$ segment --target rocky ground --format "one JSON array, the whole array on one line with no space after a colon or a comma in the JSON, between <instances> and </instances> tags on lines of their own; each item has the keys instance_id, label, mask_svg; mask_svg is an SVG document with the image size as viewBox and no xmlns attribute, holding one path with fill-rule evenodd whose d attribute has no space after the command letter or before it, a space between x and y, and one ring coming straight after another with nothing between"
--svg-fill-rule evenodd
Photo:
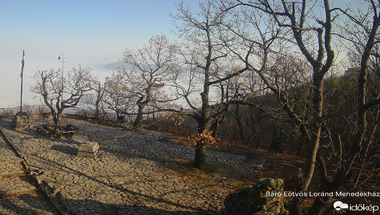
<instances>
[{"instance_id":1,"label":"rocky ground","mask_svg":"<svg viewBox=\"0 0 380 215\"><path fill-rule=\"evenodd\" d=\"M150 131L137 133L120 128L96 125L88 121L66 119L66 123L74 124L80 128L79 134L71 138L61 139L47 138L36 133L35 130L17 131L10 129L10 120L1 120L0 124L24 157L39 181L45 181L51 188L52 196L58 197L70 213L77 214L116 214L116 210L120 214L218 214L223 207L224 200L227 195L240 187L242 177L246 177L258 172L264 163L264 159L248 159L244 156L213 150L207 150L207 163L214 168L211 173L200 172L189 167L194 155L194 149L171 141L161 141L167 134ZM75 156L80 143L91 141L99 143L101 153L96 159L80 158ZM48 123L42 119L33 121L34 125Z\"/></svg>"}]
</instances>

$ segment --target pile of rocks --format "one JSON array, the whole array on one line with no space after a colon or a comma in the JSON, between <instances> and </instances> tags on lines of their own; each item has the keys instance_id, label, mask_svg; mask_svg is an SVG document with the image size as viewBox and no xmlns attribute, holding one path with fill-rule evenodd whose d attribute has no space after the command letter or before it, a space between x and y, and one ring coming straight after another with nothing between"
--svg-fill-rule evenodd
<instances>
[{"instance_id":1,"label":"pile of rocks","mask_svg":"<svg viewBox=\"0 0 380 215\"><path fill-rule=\"evenodd\" d=\"M23 112L19 111L21 112L16 113L12 121L11 126L13 129L18 130L32 129L33 127L30 121L29 122L29 117L27 113Z\"/></svg>"},{"instance_id":2,"label":"pile of rocks","mask_svg":"<svg viewBox=\"0 0 380 215\"><path fill-rule=\"evenodd\" d=\"M79 128L71 124L68 124L60 129L57 129L55 132L55 127L47 124L43 124L43 125L37 127L37 132L47 137L54 137L64 139L67 137L70 137L78 133L79 129Z\"/></svg>"},{"instance_id":3,"label":"pile of rocks","mask_svg":"<svg viewBox=\"0 0 380 215\"><path fill-rule=\"evenodd\" d=\"M225 200L225 210L224 214L235 215L257 215L261 214L270 215L288 215L289 213L284 207L281 195L275 195L273 194L283 193L283 180L281 179L264 178L257 181L250 187L244 189L236 193L229 194Z\"/></svg>"}]
</instances>

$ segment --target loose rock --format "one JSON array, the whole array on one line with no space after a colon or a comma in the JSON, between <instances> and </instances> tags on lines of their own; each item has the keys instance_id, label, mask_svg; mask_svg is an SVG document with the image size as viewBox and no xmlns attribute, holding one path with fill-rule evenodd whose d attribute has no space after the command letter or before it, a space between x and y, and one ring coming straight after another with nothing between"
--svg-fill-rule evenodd
<instances>
[{"instance_id":1,"label":"loose rock","mask_svg":"<svg viewBox=\"0 0 380 215\"><path fill-rule=\"evenodd\" d=\"M281 195L269 195L272 194L283 193L283 180L281 179L264 178L257 181L250 187L244 189L236 193L229 194L225 200L226 214L231 215L257 215L261 214L270 215L288 215L289 213L284 207Z\"/></svg>"}]
</instances>

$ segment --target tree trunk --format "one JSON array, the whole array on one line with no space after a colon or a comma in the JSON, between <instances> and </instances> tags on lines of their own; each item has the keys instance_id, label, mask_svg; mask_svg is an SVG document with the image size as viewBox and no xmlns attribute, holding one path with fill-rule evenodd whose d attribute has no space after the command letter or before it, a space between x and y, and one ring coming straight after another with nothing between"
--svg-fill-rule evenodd
<instances>
[{"instance_id":1,"label":"tree trunk","mask_svg":"<svg viewBox=\"0 0 380 215\"><path fill-rule=\"evenodd\" d=\"M206 146L207 142L206 141L201 139L197 142L195 152L194 167L200 169L204 169L204 168L206 165ZM198 121L198 134L202 134L205 131L209 131L210 129L210 122L208 122L203 118L202 117L196 121Z\"/></svg>"},{"instance_id":2,"label":"tree trunk","mask_svg":"<svg viewBox=\"0 0 380 215\"><path fill-rule=\"evenodd\" d=\"M95 104L95 109L96 107L95 114L94 119L95 117L95 123L98 123L99 119L100 112L99 108L99 104L98 100Z\"/></svg>"},{"instance_id":3,"label":"tree trunk","mask_svg":"<svg viewBox=\"0 0 380 215\"><path fill-rule=\"evenodd\" d=\"M100 103L104 94L105 83L103 89L102 88L100 82L98 82L98 86L97 97L95 103L95 110L96 108L95 115L95 123L98 123L99 119L100 111Z\"/></svg>"},{"instance_id":4,"label":"tree trunk","mask_svg":"<svg viewBox=\"0 0 380 215\"><path fill-rule=\"evenodd\" d=\"M138 113L133 126L134 128L139 129L141 126L141 124L143 116L143 110L145 107L145 105L143 104L138 104Z\"/></svg>"},{"instance_id":5,"label":"tree trunk","mask_svg":"<svg viewBox=\"0 0 380 215\"><path fill-rule=\"evenodd\" d=\"M54 133L58 133L56 132L61 128L62 112L58 112L58 113L54 119L55 125L54 129Z\"/></svg>"},{"instance_id":6,"label":"tree trunk","mask_svg":"<svg viewBox=\"0 0 380 215\"><path fill-rule=\"evenodd\" d=\"M250 121L251 125L249 126L252 131L254 136L251 139L249 143L255 148L260 148L260 128L260 122L258 121L256 126L256 120L254 116L257 114L255 109L251 106L249 106L249 112Z\"/></svg>"},{"instance_id":7,"label":"tree trunk","mask_svg":"<svg viewBox=\"0 0 380 215\"><path fill-rule=\"evenodd\" d=\"M240 118L239 109L239 104L236 104L235 117L236 115L236 121L238 125L239 131L239 137L241 144L245 144L244 139L244 128L242 124L242 119Z\"/></svg>"},{"instance_id":8,"label":"tree trunk","mask_svg":"<svg viewBox=\"0 0 380 215\"><path fill-rule=\"evenodd\" d=\"M199 141L196 146L195 154L194 167L200 169L204 169L206 164L206 145L200 141Z\"/></svg>"},{"instance_id":9,"label":"tree trunk","mask_svg":"<svg viewBox=\"0 0 380 215\"><path fill-rule=\"evenodd\" d=\"M217 136L217 132L220 122L217 121L217 120L212 124L211 129L211 133L214 138L218 137Z\"/></svg>"}]
</instances>

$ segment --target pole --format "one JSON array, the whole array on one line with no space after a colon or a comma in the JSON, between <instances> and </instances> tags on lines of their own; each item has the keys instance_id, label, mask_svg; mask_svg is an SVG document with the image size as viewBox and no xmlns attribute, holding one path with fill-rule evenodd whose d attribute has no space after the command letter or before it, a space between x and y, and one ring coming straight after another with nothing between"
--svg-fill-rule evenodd
<instances>
[{"instance_id":1,"label":"pole","mask_svg":"<svg viewBox=\"0 0 380 215\"><path fill-rule=\"evenodd\" d=\"M63 88L63 81L64 77L63 79L64 71L65 58L64 53L62 53L63 60L62 58L63 62L62 60L62 90Z\"/></svg>"},{"instance_id":2,"label":"pole","mask_svg":"<svg viewBox=\"0 0 380 215\"><path fill-rule=\"evenodd\" d=\"M21 73L20 77L21 75L21 85L20 100L20 112L24 111L22 109L23 105L22 102L23 98L22 100L23 96L23 72L24 68L25 56L25 50L23 50L23 55L22 62Z\"/></svg>"},{"instance_id":3,"label":"pole","mask_svg":"<svg viewBox=\"0 0 380 215\"><path fill-rule=\"evenodd\" d=\"M23 98L22 100L23 96L23 75L21 75L21 86L20 101L20 112L24 111L22 109L23 104L22 103ZM22 71L23 73L23 68L21 69Z\"/></svg>"},{"instance_id":4,"label":"pole","mask_svg":"<svg viewBox=\"0 0 380 215\"><path fill-rule=\"evenodd\" d=\"M61 81L61 85L62 89L61 87L62 91L62 101L63 99L63 95L64 81L64 70L65 58L64 53L61 53L62 57L62 74Z\"/></svg>"}]
</instances>

